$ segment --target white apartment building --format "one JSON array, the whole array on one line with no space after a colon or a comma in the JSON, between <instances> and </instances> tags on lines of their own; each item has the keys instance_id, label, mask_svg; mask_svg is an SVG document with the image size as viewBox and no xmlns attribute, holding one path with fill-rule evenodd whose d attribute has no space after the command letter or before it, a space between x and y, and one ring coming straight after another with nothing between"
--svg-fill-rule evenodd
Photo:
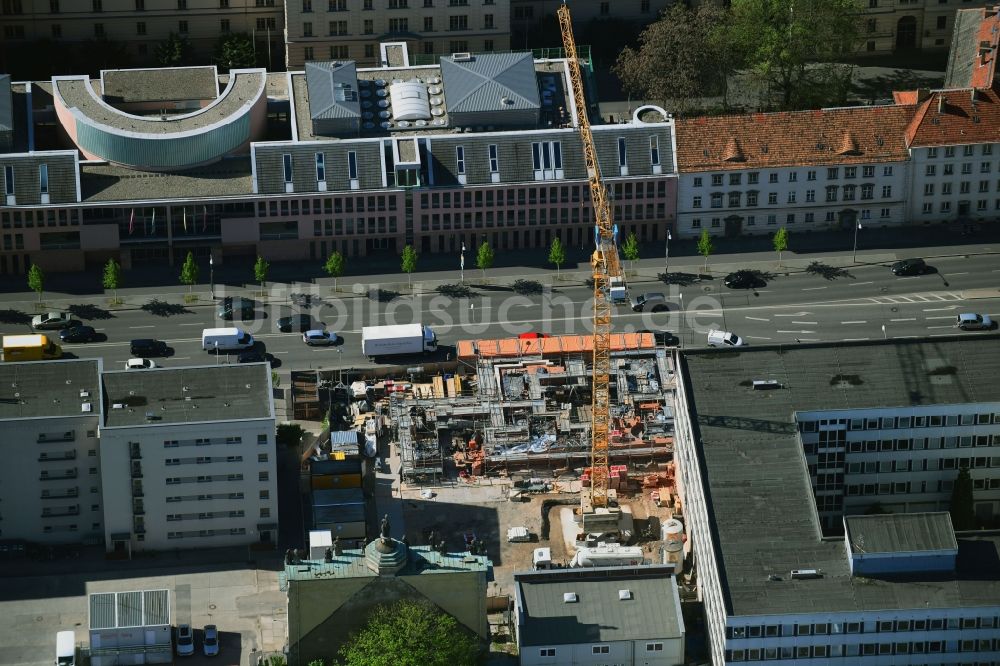
<instances>
[{"instance_id":1,"label":"white apartment building","mask_svg":"<svg viewBox=\"0 0 1000 666\"><path fill-rule=\"evenodd\" d=\"M0 443L4 463L0 467L0 538L54 544L101 539L103 535L103 511L98 451L98 431L100 423L100 360L66 360L62 361L0 364L0 430L3 434Z\"/></svg>"},{"instance_id":2,"label":"white apartment building","mask_svg":"<svg viewBox=\"0 0 1000 666\"><path fill-rule=\"evenodd\" d=\"M677 162L679 172L676 233L683 237L697 236L705 229L713 235L733 236L774 232L784 226L791 232L825 229L853 229L855 225L882 227L902 224L906 219L908 155L902 136L915 107L903 105L684 119L676 121Z\"/></svg>"},{"instance_id":3,"label":"white apartment building","mask_svg":"<svg viewBox=\"0 0 1000 666\"><path fill-rule=\"evenodd\" d=\"M275 425L269 365L255 364L156 369L140 372L105 372L103 379L104 410L100 449L105 509L104 529L107 545L114 550L213 547L275 541L277 534L277 507Z\"/></svg>"},{"instance_id":4,"label":"white apartment building","mask_svg":"<svg viewBox=\"0 0 1000 666\"><path fill-rule=\"evenodd\" d=\"M997 522L995 479L1000 483L1000 458L990 455L1000 419L998 391L982 379L1000 371L995 337L976 337L774 348L757 346L726 363L716 351L688 351L682 356L684 381L678 388L676 440L679 485L705 609L712 664L783 661L830 666L980 664L1000 661L1000 594L995 561L1000 541L994 531L960 533L957 538L941 497L961 466L968 466L975 480L974 504L978 520L989 527ZM843 508L836 521L821 521L821 512L833 515L836 509L826 497L840 498ZM876 500L894 514L861 515ZM775 380L774 390L754 390L753 380ZM823 480L823 489L816 482L820 474L843 475ZM908 461L910 471L896 470L897 461ZM862 495L852 495L851 487L865 486ZM880 464L873 470L865 466L869 459Z\"/></svg>"}]
</instances>

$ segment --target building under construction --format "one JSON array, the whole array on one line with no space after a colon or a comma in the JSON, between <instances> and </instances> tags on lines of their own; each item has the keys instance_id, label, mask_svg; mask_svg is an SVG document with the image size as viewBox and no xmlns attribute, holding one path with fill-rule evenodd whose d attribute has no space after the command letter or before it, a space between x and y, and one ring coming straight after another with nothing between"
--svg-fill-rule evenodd
<instances>
[{"instance_id":1,"label":"building under construction","mask_svg":"<svg viewBox=\"0 0 1000 666\"><path fill-rule=\"evenodd\" d=\"M561 336L549 338L464 341L459 343L456 373L419 377L385 388L394 442L399 447L402 477L409 483L429 482L444 476L556 476L577 471L585 476L591 453L592 357L591 336ZM655 345L652 334L616 334L612 336L611 412L613 425L610 441L611 489L616 488L617 467L623 464L632 469L652 468L673 458L673 418L671 393L675 386L674 360L668 351Z\"/></svg>"}]
</instances>

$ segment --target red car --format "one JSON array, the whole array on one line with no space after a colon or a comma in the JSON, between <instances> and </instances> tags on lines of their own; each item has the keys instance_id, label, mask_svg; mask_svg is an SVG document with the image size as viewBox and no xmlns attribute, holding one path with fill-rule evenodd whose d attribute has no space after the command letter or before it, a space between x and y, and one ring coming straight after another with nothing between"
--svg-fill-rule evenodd
<instances>
[{"instance_id":1,"label":"red car","mask_svg":"<svg viewBox=\"0 0 1000 666\"><path fill-rule=\"evenodd\" d=\"M518 338L522 340L531 340L548 338L553 337L549 334L536 332L528 332L519 334Z\"/></svg>"}]
</instances>

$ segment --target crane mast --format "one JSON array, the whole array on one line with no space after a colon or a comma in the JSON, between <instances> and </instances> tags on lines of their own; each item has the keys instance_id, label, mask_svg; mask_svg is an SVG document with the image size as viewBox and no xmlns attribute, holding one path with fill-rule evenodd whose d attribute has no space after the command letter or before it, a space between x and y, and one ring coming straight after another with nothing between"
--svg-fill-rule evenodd
<instances>
[{"instance_id":1,"label":"crane mast","mask_svg":"<svg viewBox=\"0 0 1000 666\"><path fill-rule=\"evenodd\" d=\"M582 75L568 5L561 4L557 13L571 81L573 97L577 111L578 125L588 176L590 195L595 218L595 250L591 259L594 288L592 392L591 488L589 498L584 497L584 512L608 505L609 468L608 463L609 440L611 428L610 399L610 343L612 310L609 291L612 278L622 278L621 266L615 243L612 211L602 178L588 115Z\"/></svg>"}]
</instances>

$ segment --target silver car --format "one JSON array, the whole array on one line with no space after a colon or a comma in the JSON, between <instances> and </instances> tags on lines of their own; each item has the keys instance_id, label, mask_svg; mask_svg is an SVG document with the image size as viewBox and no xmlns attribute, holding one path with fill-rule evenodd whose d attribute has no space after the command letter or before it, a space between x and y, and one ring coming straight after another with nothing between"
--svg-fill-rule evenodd
<instances>
[{"instance_id":1,"label":"silver car","mask_svg":"<svg viewBox=\"0 0 1000 666\"><path fill-rule=\"evenodd\" d=\"M335 344L338 339L337 334L322 330L315 329L304 332L302 336L303 342L310 346L329 346Z\"/></svg>"},{"instance_id":2,"label":"silver car","mask_svg":"<svg viewBox=\"0 0 1000 666\"><path fill-rule=\"evenodd\" d=\"M57 330L69 327L73 322L71 315L65 312L49 312L33 316L31 324L33 329L38 330Z\"/></svg>"},{"instance_id":3,"label":"silver car","mask_svg":"<svg viewBox=\"0 0 1000 666\"><path fill-rule=\"evenodd\" d=\"M984 314L968 313L958 314L956 323L956 327L962 330L990 330L996 325L989 316Z\"/></svg>"}]
</instances>

